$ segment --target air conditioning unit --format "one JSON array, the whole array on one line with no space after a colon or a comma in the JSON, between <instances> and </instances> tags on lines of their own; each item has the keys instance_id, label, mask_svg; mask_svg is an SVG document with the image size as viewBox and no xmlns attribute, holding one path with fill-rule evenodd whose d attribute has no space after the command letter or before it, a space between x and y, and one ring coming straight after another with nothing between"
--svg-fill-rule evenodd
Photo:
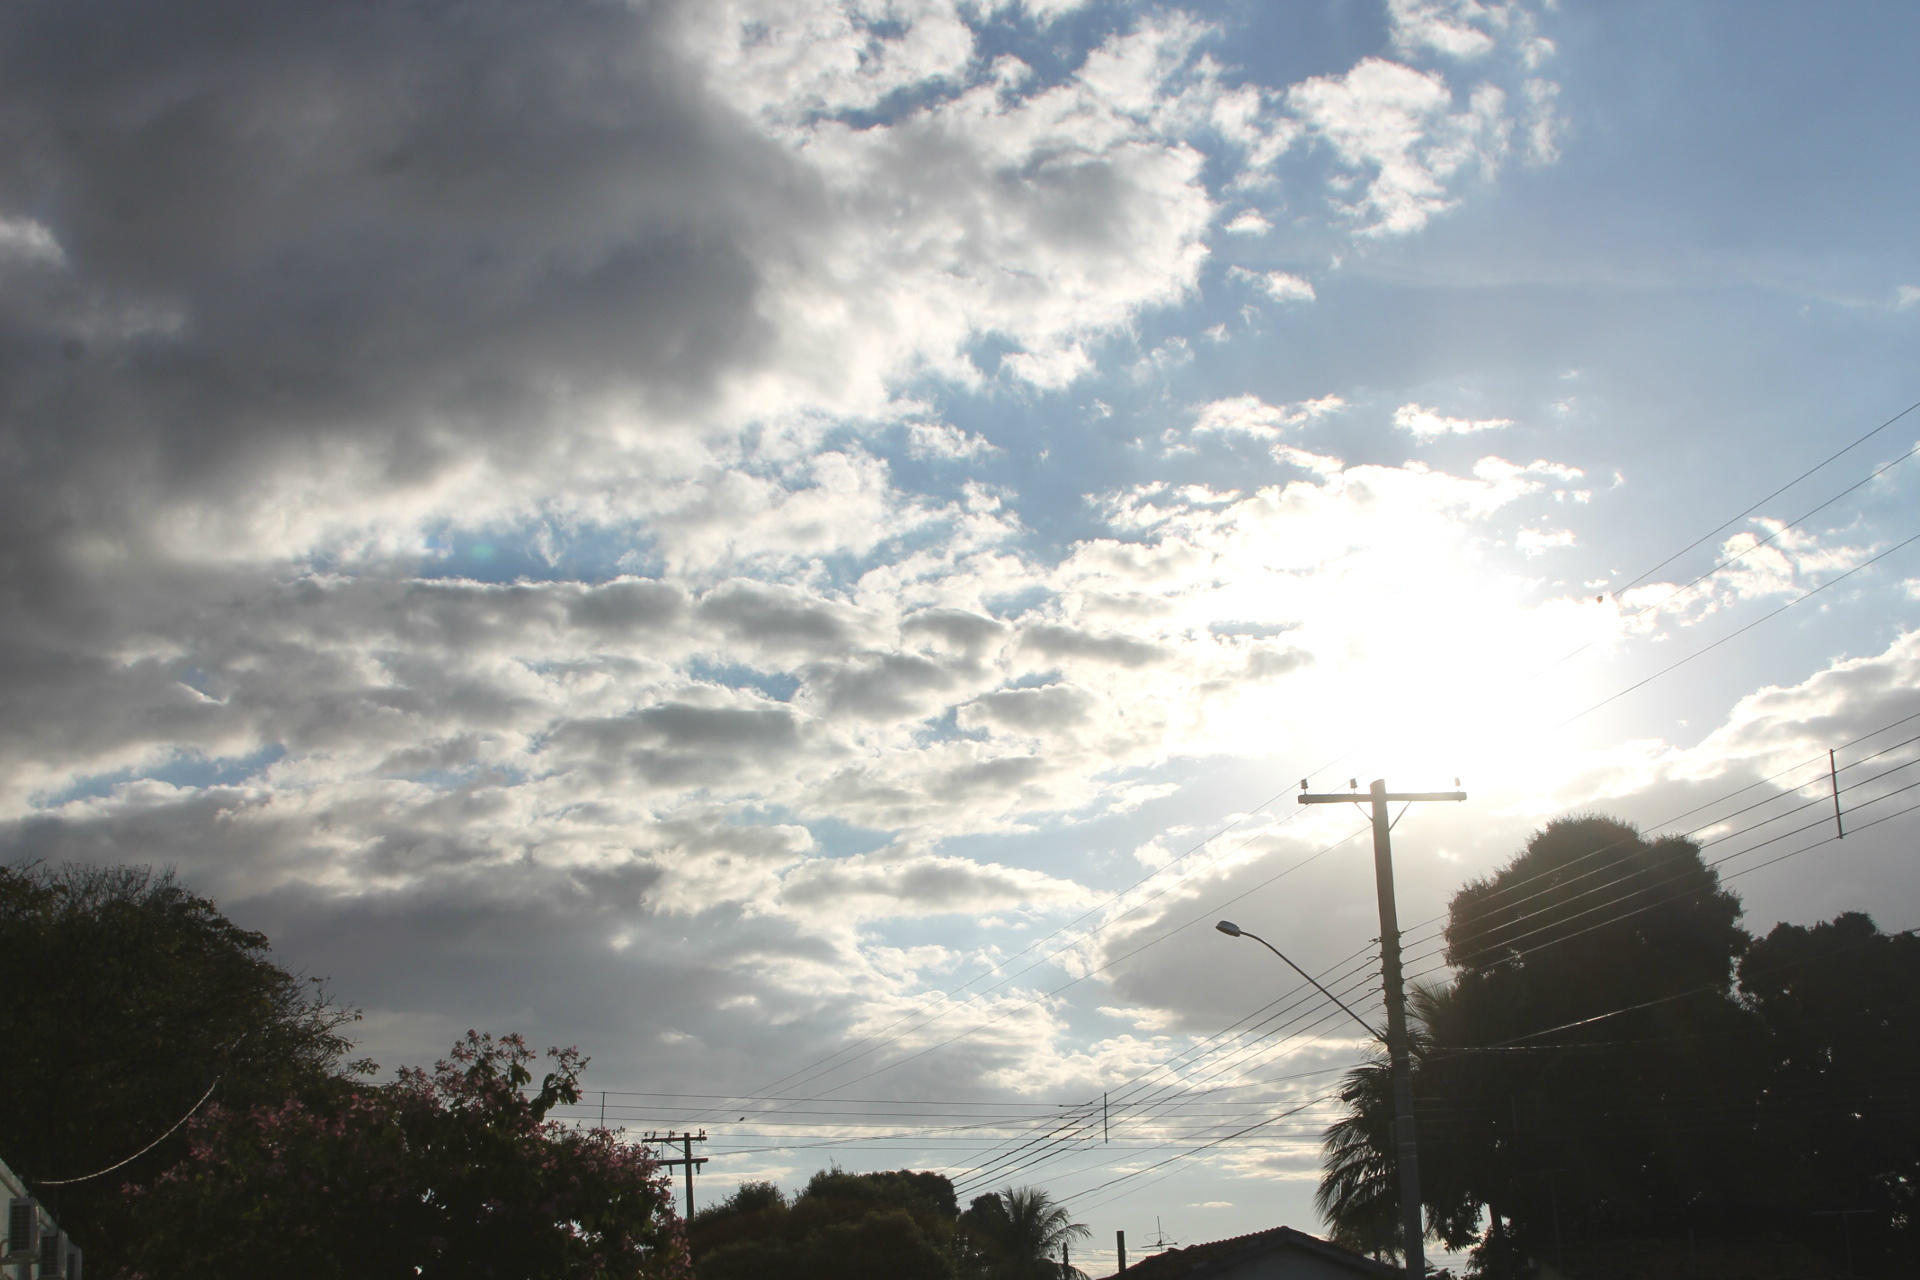
<instances>
[{"instance_id":1,"label":"air conditioning unit","mask_svg":"<svg viewBox=\"0 0 1920 1280\"><path fill-rule=\"evenodd\" d=\"M66 1273L64 1264L66 1260L66 1240L63 1232L54 1229L42 1232L39 1242L39 1280L64 1280Z\"/></svg>"},{"instance_id":2,"label":"air conditioning unit","mask_svg":"<svg viewBox=\"0 0 1920 1280\"><path fill-rule=\"evenodd\" d=\"M8 1256L17 1260L31 1260L38 1249L40 1238L38 1204L32 1198L16 1197L10 1201L6 1252Z\"/></svg>"}]
</instances>

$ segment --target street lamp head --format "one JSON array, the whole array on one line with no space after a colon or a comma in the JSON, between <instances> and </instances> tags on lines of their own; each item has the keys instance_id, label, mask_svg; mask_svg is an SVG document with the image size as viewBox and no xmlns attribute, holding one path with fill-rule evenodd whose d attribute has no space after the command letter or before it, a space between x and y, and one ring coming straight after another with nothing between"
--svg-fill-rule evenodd
<instances>
[{"instance_id":1,"label":"street lamp head","mask_svg":"<svg viewBox=\"0 0 1920 1280\"><path fill-rule=\"evenodd\" d=\"M1232 937L1242 936L1243 931L1235 923L1225 920L1221 920L1215 926L1218 931Z\"/></svg>"}]
</instances>

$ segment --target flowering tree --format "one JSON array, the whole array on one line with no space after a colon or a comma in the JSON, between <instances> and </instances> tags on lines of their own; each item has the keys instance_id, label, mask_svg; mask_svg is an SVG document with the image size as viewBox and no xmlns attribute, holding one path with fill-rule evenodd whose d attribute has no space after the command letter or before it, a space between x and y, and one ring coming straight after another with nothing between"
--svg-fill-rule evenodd
<instances>
[{"instance_id":1,"label":"flowering tree","mask_svg":"<svg viewBox=\"0 0 1920 1280\"><path fill-rule=\"evenodd\" d=\"M553 1068L532 1092L534 1054L519 1036L492 1037L471 1032L433 1070L407 1069L388 1087L342 1087L327 1103L210 1110L193 1125L190 1156L145 1187L129 1188L145 1230L127 1278L197 1274L293 1280L466 1277L523 1280L650 1280L690 1276L681 1224L673 1214L666 1179L647 1151L603 1129L583 1131L547 1119L554 1105L578 1103L582 1059L576 1049L549 1050Z\"/></svg>"}]
</instances>

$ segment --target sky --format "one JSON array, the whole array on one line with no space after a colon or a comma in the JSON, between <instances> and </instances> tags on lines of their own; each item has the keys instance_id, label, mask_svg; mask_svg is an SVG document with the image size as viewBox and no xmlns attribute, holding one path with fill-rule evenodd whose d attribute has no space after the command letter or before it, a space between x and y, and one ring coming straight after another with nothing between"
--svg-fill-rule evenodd
<instances>
[{"instance_id":1,"label":"sky","mask_svg":"<svg viewBox=\"0 0 1920 1280\"><path fill-rule=\"evenodd\" d=\"M1911 7L1541 1L750 0L340 5L22 0L0 17L0 857L169 867L357 1009L362 1047L388 1069L433 1058L470 1026L587 1052L588 1121L707 1130L702 1204L755 1177L797 1186L818 1167L945 1169L963 1191L1043 1184L1095 1231L1077 1263L1104 1275L1115 1231L1194 1242L1285 1223L1313 1231L1318 1132L1367 1037L1258 947L1207 927L1233 917L1372 1013L1376 903L1362 815L1295 804L1296 789L1464 787L1466 803L1413 808L1393 832L1410 973L1442 980L1432 923L1462 883L1496 869L1553 816L1598 810L1703 841L1758 931L1862 908L1888 929L1920 925L1910 773L1920 686L1920 426L1920 154ZM1828 838L1836 778L1851 833Z\"/></svg>"}]
</instances>

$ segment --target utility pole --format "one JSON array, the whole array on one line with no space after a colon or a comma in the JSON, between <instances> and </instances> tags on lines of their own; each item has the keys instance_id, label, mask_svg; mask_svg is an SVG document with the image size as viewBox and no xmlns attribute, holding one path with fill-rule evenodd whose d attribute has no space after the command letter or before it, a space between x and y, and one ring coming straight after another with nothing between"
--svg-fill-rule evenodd
<instances>
[{"instance_id":1,"label":"utility pole","mask_svg":"<svg viewBox=\"0 0 1920 1280\"><path fill-rule=\"evenodd\" d=\"M1855 1276L1853 1253L1851 1246L1850 1219L1854 1216L1871 1216L1879 1211L1870 1209L1850 1209L1834 1211L1815 1211L1813 1216L1839 1216L1842 1226L1849 1277Z\"/></svg>"},{"instance_id":2,"label":"utility pole","mask_svg":"<svg viewBox=\"0 0 1920 1280\"><path fill-rule=\"evenodd\" d=\"M1369 788L1380 926L1383 983L1395 1113L1395 1142L1400 1186L1406 1272L1409 1280L1425 1280L1424 1228L1411 1076L1411 1062L1404 996L1400 938L1392 868L1388 806L1390 802L1465 801L1465 791L1406 793L1389 793L1383 780L1375 780ZM1303 779L1300 804L1358 803L1357 782L1350 782L1351 793L1308 793Z\"/></svg>"},{"instance_id":3,"label":"utility pole","mask_svg":"<svg viewBox=\"0 0 1920 1280\"><path fill-rule=\"evenodd\" d=\"M663 1136L649 1132L644 1140L651 1146L669 1145L676 1142L681 1144L683 1155L677 1158L658 1159L657 1163L664 1167L685 1167L685 1219L690 1220L694 1214L693 1193L693 1183L695 1167L709 1162L707 1157L693 1157L691 1153L692 1142L706 1142L707 1136L703 1128L697 1135L689 1131L677 1135L670 1130Z\"/></svg>"}]
</instances>

